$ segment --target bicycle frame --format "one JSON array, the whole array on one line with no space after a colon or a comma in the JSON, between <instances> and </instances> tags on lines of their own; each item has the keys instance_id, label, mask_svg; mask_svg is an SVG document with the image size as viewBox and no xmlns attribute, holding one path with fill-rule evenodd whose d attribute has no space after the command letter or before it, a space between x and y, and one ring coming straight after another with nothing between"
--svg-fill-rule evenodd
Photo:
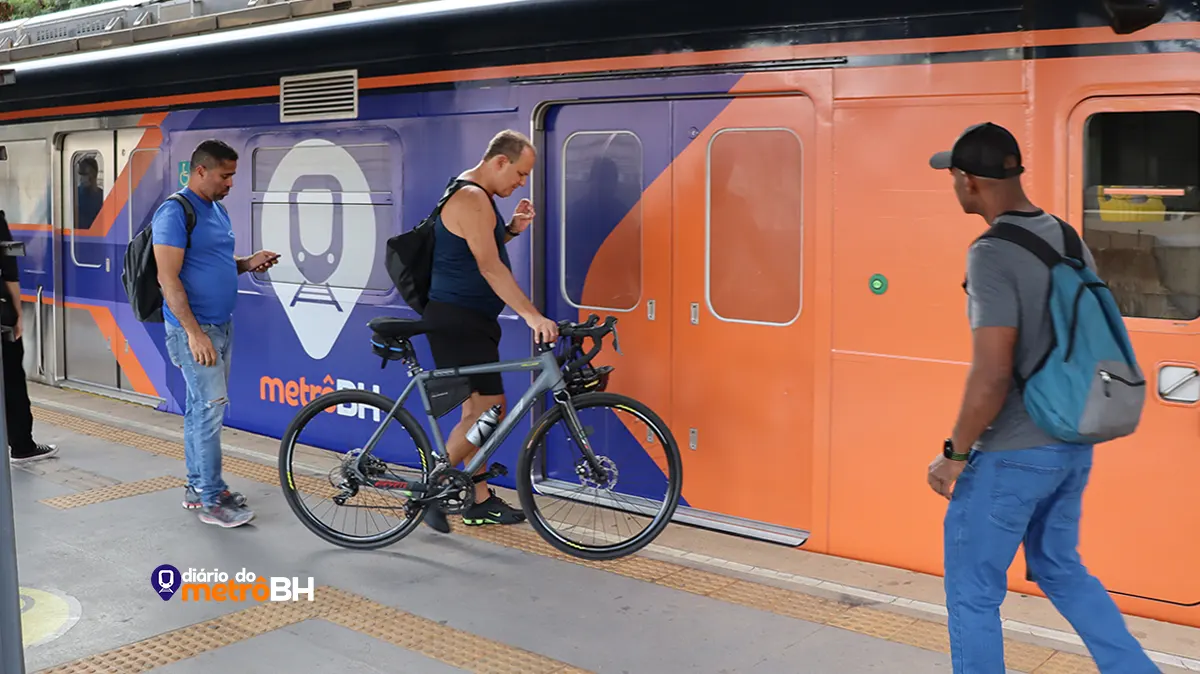
<instances>
[{"instance_id":1,"label":"bicycle frame","mask_svg":"<svg viewBox=\"0 0 1200 674\"><path fill-rule=\"evenodd\" d=\"M486 464L492 455L529 411L539 395L553 391L558 402L559 394L566 391L566 383L552 347L539 345L540 354L532 358L453 368L423 370L416 366L411 367L412 378L388 414L364 447L357 461L368 455L392 419L391 415L401 408L414 389L418 390L431 428L435 461L449 463L449 458L444 439L433 412L426 386L428 380L466 376L476 374L515 372L537 369L540 375L509 410L463 471L472 476ZM579 423L573 409L568 405L566 409L569 424L573 430L579 429ZM585 452L590 453L590 446L584 444Z\"/></svg>"}]
</instances>

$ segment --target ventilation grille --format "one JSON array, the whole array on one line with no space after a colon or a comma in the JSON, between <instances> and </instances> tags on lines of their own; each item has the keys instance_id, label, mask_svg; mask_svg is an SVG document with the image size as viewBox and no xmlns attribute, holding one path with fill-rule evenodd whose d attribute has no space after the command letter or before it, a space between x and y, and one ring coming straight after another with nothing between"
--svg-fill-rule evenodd
<instances>
[{"instance_id":1,"label":"ventilation grille","mask_svg":"<svg viewBox=\"0 0 1200 674\"><path fill-rule=\"evenodd\" d=\"M344 119L353 119L358 117L358 101L357 70L284 77L280 81L280 122Z\"/></svg>"}]
</instances>

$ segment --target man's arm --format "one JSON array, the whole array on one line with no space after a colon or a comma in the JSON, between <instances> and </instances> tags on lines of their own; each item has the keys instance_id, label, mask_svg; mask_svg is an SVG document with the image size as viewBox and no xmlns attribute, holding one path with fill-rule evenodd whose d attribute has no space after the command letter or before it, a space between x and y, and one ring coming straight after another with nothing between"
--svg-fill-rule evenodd
<instances>
[{"instance_id":1,"label":"man's arm","mask_svg":"<svg viewBox=\"0 0 1200 674\"><path fill-rule=\"evenodd\" d=\"M539 317L540 313L519 287L511 272L500 259L494 233L495 215L487 196L478 188L464 187L447 203L442 212L443 222L452 223L460 236L465 239L476 261L481 273L498 296L520 316L528 321ZM506 232L506 242L512 238Z\"/></svg>"},{"instance_id":2,"label":"man's arm","mask_svg":"<svg viewBox=\"0 0 1200 674\"><path fill-rule=\"evenodd\" d=\"M199 325L190 309L190 304L180 277L187 242L186 219L181 205L168 202L159 208L153 217L152 224L154 253L158 272L157 276L166 304L179 321L182 328L190 335L201 332Z\"/></svg>"},{"instance_id":3,"label":"man's arm","mask_svg":"<svg viewBox=\"0 0 1200 674\"><path fill-rule=\"evenodd\" d=\"M0 253L0 278L4 281L16 315L16 323L14 327L13 340L19 339L23 330L23 315L21 297L21 292L19 284L19 271L16 258L11 256ZM0 241L8 242L13 240L4 212L0 210Z\"/></svg>"},{"instance_id":4,"label":"man's arm","mask_svg":"<svg viewBox=\"0 0 1200 674\"><path fill-rule=\"evenodd\" d=\"M952 436L955 451L965 453L971 448L1000 412L1012 382L1015 344L1018 336L1019 316L1018 290L1014 278L1003 266L992 243L985 241L972 246L968 256L968 281L973 347L972 363L959 414Z\"/></svg>"}]
</instances>

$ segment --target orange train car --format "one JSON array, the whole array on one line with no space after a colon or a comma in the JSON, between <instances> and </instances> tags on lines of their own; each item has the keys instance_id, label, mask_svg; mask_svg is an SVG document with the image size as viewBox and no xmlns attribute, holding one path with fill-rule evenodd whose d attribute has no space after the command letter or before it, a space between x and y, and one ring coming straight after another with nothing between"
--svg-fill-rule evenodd
<instances>
[{"instance_id":1,"label":"orange train car","mask_svg":"<svg viewBox=\"0 0 1200 674\"><path fill-rule=\"evenodd\" d=\"M758 3L602 0L460 2L448 0L362 8L352 0L327 12L262 26L251 9L213 25L236 27L191 35L157 14L156 34L138 27L106 37L12 39L28 26L0 23L0 201L31 250L21 281L35 329L26 370L37 380L138 400L178 413L181 396L155 328L132 320L116 280L123 246L176 183L188 151L200 137L221 136L251 159L229 201L241 244L261 241L259 205L285 150L313 142L344 148L369 186L377 225L345 233L346 250L366 251L346 273L297 264L295 284L324 287L347 307L339 313L280 300L283 281L240 280L238 366L233 370L231 426L277 436L312 389L387 386L362 348L367 318L408 312L382 276L382 239L419 221L449 176L473 162L486 137L505 126L529 130L542 154L528 191L540 215L533 239L511 253L519 283L552 318L618 314L624 355L605 354L616 368L610 386L657 409L683 444L684 488L678 520L829 554L940 574L943 501L925 485L924 472L955 420L971 353L962 281L966 248L984 224L959 210L949 177L926 163L970 124L989 119L1013 130L1022 144L1031 199L1079 228L1120 302L1149 383L1143 425L1134 436L1099 447L1084 510L1080 551L1128 613L1200 627L1199 502L1191 493L1200 465L1200 3L1148 0L984 1L965 11L950 2ZM327 100L306 111L291 98L294 83L333 77ZM505 320L502 358L528 355L528 330ZM98 6L96 12L165 12L133 0ZM1036 593L1018 554L1010 577L1012 589ZM100 186L80 157L98 159ZM98 188L95 214L80 215Z\"/></svg>"}]
</instances>

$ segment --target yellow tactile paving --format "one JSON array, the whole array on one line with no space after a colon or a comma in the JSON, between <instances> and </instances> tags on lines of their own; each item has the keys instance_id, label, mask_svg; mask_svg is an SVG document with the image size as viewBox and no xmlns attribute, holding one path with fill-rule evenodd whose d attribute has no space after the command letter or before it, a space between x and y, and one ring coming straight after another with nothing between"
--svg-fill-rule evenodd
<instances>
[{"instance_id":1,"label":"yellow tactile paving","mask_svg":"<svg viewBox=\"0 0 1200 674\"><path fill-rule=\"evenodd\" d=\"M890 641L896 634L917 622L916 618L866 607L855 607L829 620L828 625Z\"/></svg>"},{"instance_id":2,"label":"yellow tactile paving","mask_svg":"<svg viewBox=\"0 0 1200 674\"><path fill-rule=\"evenodd\" d=\"M1099 670L1091 659L1072 654L1061 652L1056 652L1045 663L1032 672L1035 674L1099 674Z\"/></svg>"},{"instance_id":3,"label":"yellow tactile paving","mask_svg":"<svg viewBox=\"0 0 1200 674\"><path fill-rule=\"evenodd\" d=\"M316 589L313 601L260 603L222 617L178 629L69 663L42 670L37 674L135 674L149 671L307 620L322 619L477 674L545 674L572 672L592 674L572 665L440 624L332 587L323 586Z\"/></svg>"},{"instance_id":4,"label":"yellow tactile paving","mask_svg":"<svg viewBox=\"0 0 1200 674\"><path fill-rule=\"evenodd\" d=\"M134 482L122 483L109 486L95 488L72 494L43 499L39 502L61 509L67 509L174 488L181 488L186 486L186 480L172 476L161 476L154 478Z\"/></svg>"},{"instance_id":5,"label":"yellow tactile paving","mask_svg":"<svg viewBox=\"0 0 1200 674\"><path fill-rule=\"evenodd\" d=\"M855 606L789 589L758 583L636 555L611 562L588 562L560 552L527 527L468 527L452 521L453 533L547 557L723 601L947 654L950 648L944 623L863 606ZM474 672L544 672L548 674L568 674L586 671L478 637L330 588L322 606L305 617L321 617L348 628ZM33 415L40 421L165 456L183 459L182 445L35 406ZM1012 670L1037 674L1080 674L1098 672L1090 658L1005 638L1006 664ZM278 468L230 456L223 461L226 471L264 484L278 485ZM270 611L263 616L227 617L231 626L246 634L276 623L288 624L292 617ZM328 489L319 479L295 476L301 489L321 493ZM59 672L107 671L78 669Z\"/></svg>"}]
</instances>

